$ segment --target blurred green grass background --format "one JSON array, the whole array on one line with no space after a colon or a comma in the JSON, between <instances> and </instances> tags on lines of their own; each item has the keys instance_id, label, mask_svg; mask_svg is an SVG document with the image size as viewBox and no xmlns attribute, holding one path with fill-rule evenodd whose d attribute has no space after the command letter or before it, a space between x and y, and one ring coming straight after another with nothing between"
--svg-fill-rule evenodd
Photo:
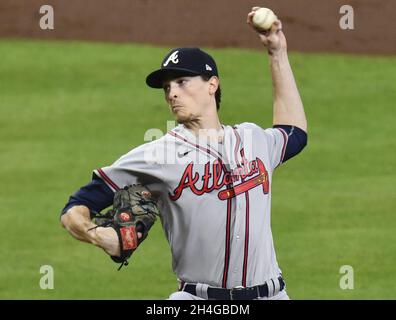
<instances>
[{"instance_id":1,"label":"blurred green grass background","mask_svg":"<svg viewBox=\"0 0 396 320\"><path fill-rule=\"evenodd\" d=\"M117 273L117 266L98 248L73 240L59 224L59 213L71 193L90 181L92 169L111 163L132 148L143 143L144 132L150 128L159 128L166 133L166 120L173 120L165 104L162 91L147 88L144 81L146 75L157 67L169 49L142 45L65 42L10 41L0 41L0 201L1 205L0 228L2 243L0 247L0 299L163 299L176 290L176 279L171 269L170 251L159 223L152 230L148 239L132 257L130 265ZM287 282L287 291L292 299L395 299L396 232L395 149L396 58L290 53L290 59L305 106L309 127L309 143L304 152L278 169L273 182L272 226L278 260ZM220 114L223 123L231 124L249 121L265 127L272 126L272 88L267 59L264 52L234 49L207 49L216 58L222 83L223 98ZM341 276L339 268L348 264L354 268L354 290L341 290L339 284ZM40 290L41 265L52 265L55 273L53 290Z\"/></svg>"}]
</instances>

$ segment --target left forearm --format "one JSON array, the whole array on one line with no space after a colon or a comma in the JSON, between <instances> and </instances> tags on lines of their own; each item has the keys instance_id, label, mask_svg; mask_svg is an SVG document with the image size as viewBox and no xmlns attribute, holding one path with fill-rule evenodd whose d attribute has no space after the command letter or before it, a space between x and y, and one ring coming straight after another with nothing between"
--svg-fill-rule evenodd
<instances>
[{"instance_id":1,"label":"left forearm","mask_svg":"<svg viewBox=\"0 0 396 320\"><path fill-rule=\"evenodd\" d=\"M273 124L293 125L298 127L307 132L307 123L303 105L294 77L288 58L286 50L269 56L273 85L274 104L273 107Z\"/></svg>"}]
</instances>

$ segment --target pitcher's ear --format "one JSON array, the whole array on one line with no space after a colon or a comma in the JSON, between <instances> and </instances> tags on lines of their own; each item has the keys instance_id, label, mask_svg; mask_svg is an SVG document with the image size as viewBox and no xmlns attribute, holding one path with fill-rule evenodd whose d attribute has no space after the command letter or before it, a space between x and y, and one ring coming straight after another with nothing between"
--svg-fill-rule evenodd
<instances>
[{"instance_id":1,"label":"pitcher's ear","mask_svg":"<svg viewBox=\"0 0 396 320\"><path fill-rule=\"evenodd\" d=\"M219 86L219 78L215 76L213 76L208 80L209 84L209 93L213 95L214 94L215 94Z\"/></svg>"}]
</instances>

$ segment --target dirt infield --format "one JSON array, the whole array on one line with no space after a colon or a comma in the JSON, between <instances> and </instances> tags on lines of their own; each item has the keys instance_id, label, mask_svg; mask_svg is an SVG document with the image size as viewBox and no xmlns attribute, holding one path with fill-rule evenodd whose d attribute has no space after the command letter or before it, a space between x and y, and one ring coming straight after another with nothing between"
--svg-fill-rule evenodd
<instances>
[{"instance_id":1,"label":"dirt infield","mask_svg":"<svg viewBox=\"0 0 396 320\"><path fill-rule=\"evenodd\" d=\"M186 46L235 47L261 48L256 36L246 25L246 15L253 5L267 6L274 9L283 22L290 50L308 52L332 52L382 54L396 54L396 23L394 19L396 12L396 0L270 0L266 1L250 0L121 0L114 1L105 0L1 0L0 5L0 38L14 38L71 39L101 41L147 43L170 46ZM55 30L41 30L39 26L39 8L45 4L53 5L55 15ZM339 26L340 6L350 4L354 10L355 23L354 30L342 30Z\"/></svg>"}]
</instances>

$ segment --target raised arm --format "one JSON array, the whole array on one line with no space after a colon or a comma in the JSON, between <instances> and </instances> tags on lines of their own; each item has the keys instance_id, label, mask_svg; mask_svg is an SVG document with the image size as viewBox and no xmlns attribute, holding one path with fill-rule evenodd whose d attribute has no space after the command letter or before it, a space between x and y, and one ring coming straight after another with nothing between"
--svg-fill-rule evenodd
<instances>
[{"instance_id":1,"label":"raised arm","mask_svg":"<svg viewBox=\"0 0 396 320\"><path fill-rule=\"evenodd\" d=\"M294 77L289 61L287 51L287 44L285 36L282 30L282 24L280 20L275 21L270 31L262 32L253 27L252 18L258 7L254 7L247 17L247 22L258 34L261 41L268 51L273 85L273 94L274 98L273 107L273 125L291 125L296 126L307 132L307 123L303 105Z\"/></svg>"}]
</instances>

